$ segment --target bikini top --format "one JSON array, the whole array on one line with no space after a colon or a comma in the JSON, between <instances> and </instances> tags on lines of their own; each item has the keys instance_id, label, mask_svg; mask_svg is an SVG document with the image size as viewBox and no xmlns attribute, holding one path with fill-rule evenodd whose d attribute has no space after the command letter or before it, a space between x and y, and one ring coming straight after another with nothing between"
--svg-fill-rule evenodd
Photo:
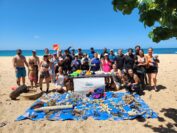
<instances>
[{"instance_id":1,"label":"bikini top","mask_svg":"<svg viewBox=\"0 0 177 133\"><path fill-rule=\"evenodd\" d=\"M136 56L138 57L138 62L144 62L145 64L145 57Z\"/></svg>"},{"instance_id":2,"label":"bikini top","mask_svg":"<svg viewBox=\"0 0 177 133\"><path fill-rule=\"evenodd\" d=\"M47 68L49 68L49 64L48 63L44 63L43 62L42 67Z\"/></svg>"}]
</instances>

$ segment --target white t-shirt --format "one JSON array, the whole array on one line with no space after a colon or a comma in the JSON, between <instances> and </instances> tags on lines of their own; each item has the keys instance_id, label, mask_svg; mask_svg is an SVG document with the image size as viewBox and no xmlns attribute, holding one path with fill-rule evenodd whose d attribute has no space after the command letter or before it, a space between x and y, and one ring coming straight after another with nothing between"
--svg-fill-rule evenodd
<instances>
[{"instance_id":1,"label":"white t-shirt","mask_svg":"<svg viewBox=\"0 0 177 133\"><path fill-rule=\"evenodd\" d=\"M58 85L56 86L61 85L59 86L64 86L64 82L65 76L64 75L60 75L59 73L58 78L55 85Z\"/></svg>"}]
</instances>

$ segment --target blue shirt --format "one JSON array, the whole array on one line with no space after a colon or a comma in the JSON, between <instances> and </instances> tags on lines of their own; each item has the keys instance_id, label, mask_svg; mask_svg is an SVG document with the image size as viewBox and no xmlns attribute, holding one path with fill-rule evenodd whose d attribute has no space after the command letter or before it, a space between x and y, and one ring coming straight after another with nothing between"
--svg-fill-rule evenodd
<instances>
[{"instance_id":1,"label":"blue shirt","mask_svg":"<svg viewBox=\"0 0 177 133\"><path fill-rule=\"evenodd\" d=\"M91 61L91 66L92 64L91 69L91 71L98 71L100 68L100 62L99 58L93 58ZM94 65L96 66L93 66Z\"/></svg>"},{"instance_id":2,"label":"blue shirt","mask_svg":"<svg viewBox=\"0 0 177 133\"><path fill-rule=\"evenodd\" d=\"M95 54L94 50L92 53L90 50L89 54L88 54L90 59L94 58L94 52Z\"/></svg>"},{"instance_id":3,"label":"blue shirt","mask_svg":"<svg viewBox=\"0 0 177 133\"><path fill-rule=\"evenodd\" d=\"M109 54L109 58L111 62L114 62L116 60L116 56L114 55Z\"/></svg>"}]
</instances>

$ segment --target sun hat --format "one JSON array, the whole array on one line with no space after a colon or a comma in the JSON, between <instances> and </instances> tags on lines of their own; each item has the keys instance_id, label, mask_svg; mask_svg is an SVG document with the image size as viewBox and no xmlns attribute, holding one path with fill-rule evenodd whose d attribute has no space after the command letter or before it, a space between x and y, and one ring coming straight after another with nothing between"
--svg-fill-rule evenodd
<instances>
[{"instance_id":1,"label":"sun hat","mask_svg":"<svg viewBox=\"0 0 177 133\"><path fill-rule=\"evenodd\" d=\"M105 52L104 56L108 56L107 52L106 54Z\"/></svg>"}]
</instances>

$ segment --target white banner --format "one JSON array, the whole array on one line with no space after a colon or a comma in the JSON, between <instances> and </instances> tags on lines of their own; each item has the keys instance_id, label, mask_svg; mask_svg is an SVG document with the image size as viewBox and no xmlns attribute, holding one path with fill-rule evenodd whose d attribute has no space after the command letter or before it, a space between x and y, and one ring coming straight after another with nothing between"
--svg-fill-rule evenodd
<instances>
[{"instance_id":1,"label":"white banner","mask_svg":"<svg viewBox=\"0 0 177 133\"><path fill-rule=\"evenodd\" d=\"M76 78L73 80L74 84L74 91L87 91L92 90L98 88L105 88L105 78L103 77L93 77L91 78Z\"/></svg>"}]
</instances>

